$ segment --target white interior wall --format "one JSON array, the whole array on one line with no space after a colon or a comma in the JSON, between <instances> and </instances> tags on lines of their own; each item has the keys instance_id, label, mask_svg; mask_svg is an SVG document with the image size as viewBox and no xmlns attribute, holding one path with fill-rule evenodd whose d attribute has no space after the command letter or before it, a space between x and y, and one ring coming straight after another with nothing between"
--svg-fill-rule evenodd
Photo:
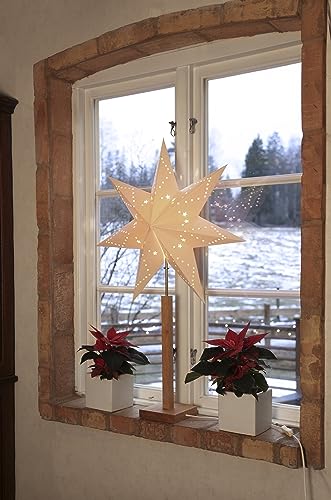
<instances>
[{"instance_id":1,"label":"white interior wall","mask_svg":"<svg viewBox=\"0 0 331 500\"><path fill-rule=\"evenodd\" d=\"M123 499L166 500L179 499L210 500L224 498L228 500L258 500L267 498L271 500L290 500L302 498L302 472L262 462L232 457L215 453L156 442L42 420L38 414L37 401L37 290L36 285L37 235L35 199L35 166L33 120L33 92L32 69L34 63L59 51L110 30L135 21L168 12L211 4L212 0L120 0L100 0L96 2L92 0L33 0L1 0L0 65L0 90L20 100L13 118L14 214L16 310L16 370L19 380L16 386L16 471L18 500L76 500ZM327 468L323 471L310 471L313 500L329 500L331 496L331 471ZM327 438L330 434L331 417L330 413L331 371L328 367L326 384L327 392ZM331 441L327 439L327 467L331 465ZM331 299L331 280L328 280L328 304ZM326 331L330 330L331 318L327 317ZM330 341L327 345L327 359L330 359ZM331 232L330 226L327 240L330 248Z\"/></svg>"}]
</instances>

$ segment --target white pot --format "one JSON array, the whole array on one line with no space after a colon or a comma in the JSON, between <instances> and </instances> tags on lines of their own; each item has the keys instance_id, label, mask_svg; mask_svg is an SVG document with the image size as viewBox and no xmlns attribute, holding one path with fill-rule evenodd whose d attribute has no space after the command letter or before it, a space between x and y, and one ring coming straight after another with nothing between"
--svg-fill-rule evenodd
<instances>
[{"instance_id":1,"label":"white pot","mask_svg":"<svg viewBox=\"0 0 331 500\"><path fill-rule=\"evenodd\" d=\"M258 396L258 401L251 394L244 394L241 398L236 397L234 393L228 392L223 396L219 394L218 399L219 430L255 436L265 431L271 427L272 421L272 390L269 389L265 392L261 392Z\"/></svg>"},{"instance_id":2,"label":"white pot","mask_svg":"<svg viewBox=\"0 0 331 500\"><path fill-rule=\"evenodd\" d=\"M86 375L86 385L85 389L86 399L86 407L93 408L110 412L114 412L126 408L133 406L133 390L134 376L125 374L120 376L118 380L100 380L98 377L92 378L88 372Z\"/></svg>"}]
</instances>

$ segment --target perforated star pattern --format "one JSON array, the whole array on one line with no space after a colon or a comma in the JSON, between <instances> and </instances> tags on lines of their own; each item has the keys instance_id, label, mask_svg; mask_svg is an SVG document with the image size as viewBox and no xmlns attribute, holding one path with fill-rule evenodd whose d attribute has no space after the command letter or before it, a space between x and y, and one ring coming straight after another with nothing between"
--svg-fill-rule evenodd
<instances>
[{"instance_id":1,"label":"perforated star pattern","mask_svg":"<svg viewBox=\"0 0 331 500\"><path fill-rule=\"evenodd\" d=\"M129 248L140 249L140 257L134 293L134 298L143 290L153 276L163 264L166 259L174 269L202 300L204 300L204 291L200 280L194 252L194 248L244 241L242 239L199 216L201 211L223 172L225 167L221 168L183 190L179 190L166 147L163 141L158 165L155 175L151 193L124 183L118 180L111 179L117 191L133 216L133 220L111 236L100 242L98 246Z\"/></svg>"}]
</instances>

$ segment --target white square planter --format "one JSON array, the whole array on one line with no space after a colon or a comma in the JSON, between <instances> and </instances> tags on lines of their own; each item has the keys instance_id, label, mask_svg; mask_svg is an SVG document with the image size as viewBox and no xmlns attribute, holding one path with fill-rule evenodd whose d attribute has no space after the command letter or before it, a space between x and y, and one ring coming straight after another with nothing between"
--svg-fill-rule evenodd
<instances>
[{"instance_id":1,"label":"white square planter","mask_svg":"<svg viewBox=\"0 0 331 500\"><path fill-rule=\"evenodd\" d=\"M252 395L246 394L239 398L232 392L227 392L224 396L218 395L219 428L221 430L255 436L265 431L271 427L272 421L272 390L270 388L265 392L260 393L257 401Z\"/></svg>"},{"instance_id":2,"label":"white square planter","mask_svg":"<svg viewBox=\"0 0 331 500\"><path fill-rule=\"evenodd\" d=\"M85 378L86 384L85 390L86 398L86 406L88 407L106 411L113 412L133 406L133 392L134 376L125 374L120 376L118 380L101 380L98 378L91 378L90 374L87 373Z\"/></svg>"}]
</instances>

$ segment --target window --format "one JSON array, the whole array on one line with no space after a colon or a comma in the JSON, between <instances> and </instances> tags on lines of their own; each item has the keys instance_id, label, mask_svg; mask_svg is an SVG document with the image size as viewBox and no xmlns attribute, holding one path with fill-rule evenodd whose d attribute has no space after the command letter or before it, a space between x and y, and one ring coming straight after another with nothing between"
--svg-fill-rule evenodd
<instances>
[{"instance_id":1,"label":"window","mask_svg":"<svg viewBox=\"0 0 331 500\"><path fill-rule=\"evenodd\" d=\"M75 227L76 297L77 345L86 341L86 324L93 323L104 329L110 324L132 329L138 343L150 357L152 364L136 373L136 397L145 400L159 400L161 387L159 298L163 291L163 270L152 279L144 293L132 302L132 292L137 264L137 251L97 247L97 242L129 221L129 213L112 188L109 175L145 189L150 189L161 142L164 137L179 180L183 187L200 178L216 167L228 162L224 177L205 208L204 216L244 238L246 243L212 247L198 254L202 279L206 290L206 303L202 304L180 279L171 274L170 287L176 298L176 372L175 381L179 401L197 403L207 413L216 409L216 398L205 380L187 386L182 383L196 356L201 353L204 338L223 335L228 324L238 329L250 319L253 329L267 329L272 350L278 354L279 360L269 373L269 381L274 390L274 417L292 423L298 422L297 370L295 342L300 322L299 280L300 272L300 151L301 131L299 46L295 43L261 52L255 50L254 41L250 40L244 53L228 55L221 60L215 43L207 55L204 46L157 57L111 70L94 81L82 82L76 87L74 98L76 125L75 138L76 168ZM77 372L77 389L84 392L84 371ZM176 136L171 135L170 122L176 122ZM195 131L190 130L190 118L196 118Z\"/></svg>"}]
</instances>

